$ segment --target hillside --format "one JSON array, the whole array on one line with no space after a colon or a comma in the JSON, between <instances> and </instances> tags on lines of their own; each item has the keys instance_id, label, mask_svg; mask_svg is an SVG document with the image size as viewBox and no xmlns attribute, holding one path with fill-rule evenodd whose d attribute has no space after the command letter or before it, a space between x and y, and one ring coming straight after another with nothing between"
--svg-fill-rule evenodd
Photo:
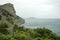
<instances>
[{"instance_id":1,"label":"hillside","mask_svg":"<svg viewBox=\"0 0 60 40\"><path fill-rule=\"evenodd\" d=\"M9 3L2 5L0 5L0 24L3 23L7 24L8 28L8 30L12 32L13 28L13 27L16 23L19 27L20 25L25 23L24 19L16 15L16 12L14 8L13 4Z\"/></svg>"},{"instance_id":2,"label":"hillside","mask_svg":"<svg viewBox=\"0 0 60 40\"><path fill-rule=\"evenodd\" d=\"M24 24L25 23L25 20L24 19L16 15L16 12L14 8L13 4L9 3L0 6L0 40L60 40L60 36L57 36L54 32L51 31L52 31L46 28L36 28L36 29L26 28L22 24ZM33 21L32 22L37 22L37 21L34 21L34 20L37 20L35 18L31 18L27 21L28 23L31 22L31 20L33 19ZM21 24L22 26L20 26ZM33 24L31 23L31 24ZM30 20L31 19L31 20Z\"/></svg>"}]
</instances>

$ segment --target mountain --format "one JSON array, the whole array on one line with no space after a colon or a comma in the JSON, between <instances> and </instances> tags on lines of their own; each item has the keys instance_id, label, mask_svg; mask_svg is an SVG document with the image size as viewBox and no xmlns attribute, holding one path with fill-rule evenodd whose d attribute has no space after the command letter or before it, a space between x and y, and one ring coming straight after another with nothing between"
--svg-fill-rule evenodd
<instances>
[{"instance_id":1,"label":"mountain","mask_svg":"<svg viewBox=\"0 0 60 40\"><path fill-rule=\"evenodd\" d=\"M0 24L3 23L7 24L8 28L6 28L10 31L14 30L13 29L13 27L16 23L19 27L20 25L25 23L24 19L16 15L16 12L14 8L13 4L9 3L2 5L0 5ZM12 33L12 32L11 31L11 33Z\"/></svg>"}]
</instances>

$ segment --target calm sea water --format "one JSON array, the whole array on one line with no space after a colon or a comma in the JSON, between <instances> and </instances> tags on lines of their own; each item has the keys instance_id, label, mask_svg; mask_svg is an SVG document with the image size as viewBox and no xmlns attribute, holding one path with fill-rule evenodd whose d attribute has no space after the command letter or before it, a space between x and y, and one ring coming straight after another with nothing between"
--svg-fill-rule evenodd
<instances>
[{"instance_id":1,"label":"calm sea water","mask_svg":"<svg viewBox=\"0 0 60 40\"><path fill-rule=\"evenodd\" d=\"M49 19L46 21L45 22L46 19L42 20L44 21L40 20L34 20L36 19L32 20L30 20L30 19L26 21L25 26L27 28L43 28L43 27L47 28L51 30L58 35L60 35L60 19Z\"/></svg>"}]
</instances>

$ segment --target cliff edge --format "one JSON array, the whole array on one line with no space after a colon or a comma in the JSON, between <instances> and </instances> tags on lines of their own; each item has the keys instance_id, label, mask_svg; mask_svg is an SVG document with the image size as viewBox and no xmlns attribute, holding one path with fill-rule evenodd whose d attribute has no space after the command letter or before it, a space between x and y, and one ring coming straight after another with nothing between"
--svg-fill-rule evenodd
<instances>
[{"instance_id":1,"label":"cliff edge","mask_svg":"<svg viewBox=\"0 0 60 40\"><path fill-rule=\"evenodd\" d=\"M11 31L13 30L13 27L16 23L19 27L20 25L25 23L24 19L16 15L16 12L14 8L13 4L9 3L2 5L0 5L0 23L6 23L8 27L8 30Z\"/></svg>"}]
</instances>

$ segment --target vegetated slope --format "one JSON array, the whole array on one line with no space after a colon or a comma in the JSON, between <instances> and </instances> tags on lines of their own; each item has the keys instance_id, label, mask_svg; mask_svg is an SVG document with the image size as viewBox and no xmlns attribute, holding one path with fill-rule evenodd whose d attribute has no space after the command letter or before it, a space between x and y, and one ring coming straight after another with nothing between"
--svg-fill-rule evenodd
<instances>
[{"instance_id":1,"label":"vegetated slope","mask_svg":"<svg viewBox=\"0 0 60 40\"><path fill-rule=\"evenodd\" d=\"M12 11L13 8L14 7L9 5L13 5L9 3L1 6L0 7L0 40L60 40L60 37L56 35L55 36L55 32L54 34L51 30L43 28L38 28L34 29L24 28L23 26L21 27L22 26L18 26L24 23L25 23L24 19L20 18L22 17L16 16L16 15L14 11L13 9ZM7 34L7 32L13 33L13 35ZM6 30L7 28L8 30L9 31ZM6 8L5 9L5 7L6 7Z\"/></svg>"},{"instance_id":2,"label":"vegetated slope","mask_svg":"<svg viewBox=\"0 0 60 40\"><path fill-rule=\"evenodd\" d=\"M20 25L25 23L24 19L16 15L16 12L14 8L13 4L9 3L2 5L0 5L0 25L1 23L5 24L3 23L7 24L8 28L7 29L12 32L13 28L13 27L16 23L19 27Z\"/></svg>"}]
</instances>

